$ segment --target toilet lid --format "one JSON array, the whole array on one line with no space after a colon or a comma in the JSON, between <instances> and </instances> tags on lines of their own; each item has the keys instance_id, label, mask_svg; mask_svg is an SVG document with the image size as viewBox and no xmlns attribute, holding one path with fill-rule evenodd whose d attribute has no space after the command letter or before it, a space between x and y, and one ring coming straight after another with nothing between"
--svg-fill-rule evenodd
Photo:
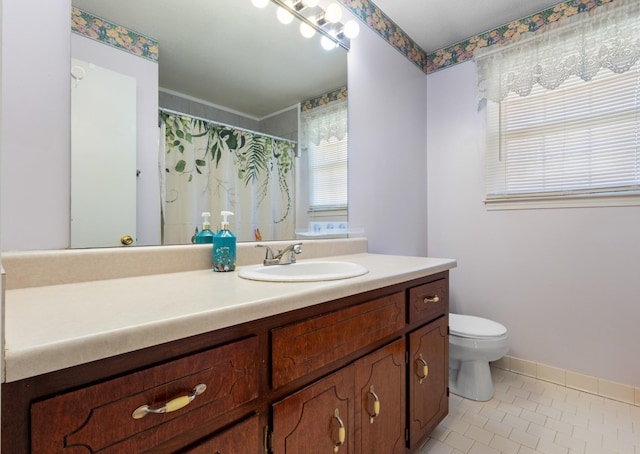
<instances>
[{"instance_id":1,"label":"toilet lid","mask_svg":"<svg viewBox=\"0 0 640 454\"><path fill-rule=\"evenodd\" d=\"M499 323L494 321L474 316L455 314L451 313L449 316L449 322L450 334L462 337L496 337L504 335L507 333L506 327Z\"/></svg>"}]
</instances>

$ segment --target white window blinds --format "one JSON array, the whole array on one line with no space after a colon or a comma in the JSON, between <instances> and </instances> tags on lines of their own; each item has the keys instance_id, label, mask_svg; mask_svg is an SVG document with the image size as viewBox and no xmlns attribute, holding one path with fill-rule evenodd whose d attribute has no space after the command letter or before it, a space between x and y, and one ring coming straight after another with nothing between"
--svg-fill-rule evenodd
<instances>
[{"instance_id":1,"label":"white window blinds","mask_svg":"<svg viewBox=\"0 0 640 454\"><path fill-rule=\"evenodd\" d=\"M599 194L624 194L637 193L640 189L640 67L637 63L635 68L622 74L602 70L587 84L576 76L552 91L536 85L529 96L521 97L512 93L499 103L488 102L487 202L526 197L530 198L580 196Z\"/></svg>"},{"instance_id":2,"label":"white window blinds","mask_svg":"<svg viewBox=\"0 0 640 454\"><path fill-rule=\"evenodd\" d=\"M549 206L572 206L640 204L640 38L640 3L636 0L618 0L586 14L578 14L557 24L523 36L512 43L478 52L476 56L479 96L487 101L487 204L488 208L531 207L526 202L555 201Z\"/></svg>"},{"instance_id":3,"label":"white window blinds","mask_svg":"<svg viewBox=\"0 0 640 454\"><path fill-rule=\"evenodd\" d=\"M348 194L347 189L347 134L342 139L332 138L317 145L313 144L309 145L309 159L310 211L333 209L342 209L347 207Z\"/></svg>"},{"instance_id":4,"label":"white window blinds","mask_svg":"<svg viewBox=\"0 0 640 454\"><path fill-rule=\"evenodd\" d=\"M335 101L324 106L301 113L301 147L308 152L309 172L309 211L319 211L345 209L348 204L348 161L347 144L348 140L347 127L347 101Z\"/></svg>"}]
</instances>

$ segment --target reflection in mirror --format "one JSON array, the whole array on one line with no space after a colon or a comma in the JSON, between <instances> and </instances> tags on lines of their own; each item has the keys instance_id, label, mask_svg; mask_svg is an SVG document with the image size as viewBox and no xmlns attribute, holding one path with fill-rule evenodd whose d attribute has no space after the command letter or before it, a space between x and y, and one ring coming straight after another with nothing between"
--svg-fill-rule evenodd
<instances>
[{"instance_id":1,"label":"reflection in mirror","mask_svg":"<svg viewBox=\"0 0 640 454\"><path fill-rule=\"evenodd\" d=\"M131 50L128 61L117 63L111 69L102 56L99 65L137 78L137 147L136 172L137 194L130 197L136 200L137 245L189 242L196 226L201 225L201 207L193 208L178 240L168 242L161 222L166 213L160 206L172 196L161 197L160 189L166 175L158 175L158 107L194 117L189 139L205 131L198 128L213 120L217 126L206 126L214 134L207 137L218 142L233 160L251 159L258 155L247 154L251 144L276 137L298 143L299 103L346 86L346 51L340 48L328 52L321 48L318 36L309 40L301 37L297 24L283 25L276 20L276 6L270 3L265 9L256 9L250 0L165 0L160 3L154 0L73 0L73 6L105 20L86 25L94 35L91 41L75 32L72 36L72 56L97 65L95 46L101 47L99 53L108 54L107 62L124 58L113 56L124 47ZM243 217L237 218L236 232L242 232L240 240L255 240L257 230L264 239L293 239L295 226L306 227L310 221L346 221L346 206L335 210L309 211L307 180L300 179L307 174L306 151L295 145L299 156L291 161L295 178L290 182L291 225L281 233ZM277 221L284 212L279 203L266 201L263 206L274 212L273 217ZM244 146L244 152L232 154L228 148L231 135ZM200 175L202 159L194 157L189 175ZM216 209L211 209L213 230L218 225ZM187 170L177 159L173 163L173 169ZM157 41L157 49L153 41L128 32L132 30ZM248 131L258 131L263 139L255 140ZM259 182L244 177L242 181L261 187ZM271 185L279 186L283 180L271 177ZM218 161L210 148L209 163ZM235 133L224 132L226 126L234 126ZM172 144L179 139L187 142L187 135L166 143ZM209 179L207 190L216 191ZM224 206L232 211L239 211L240 207ZM263 160L252 165L271 165ZM127 30L109 25L119 24ZM146 99L140 95L146 90Z\"/></svg>"},{"instance_id":2,"label":"reflection in mirror","mask_svg":"<svg viewBox=\"0 0 640 454\"><path fill-rule=\"evenodd\" d=\"M134 78L73 57L72 61L71 108L72 112L71 121L72 140L71 145L71 223L70 236L72 248L120 246L123 237L134 237L136 230L136 201L132 196L136 191L135 169L136 165L136 129L131 126L136 124L136 82Z\"/></svg>"},{"instance_id":3,"label":"reflection in mirror","mask_svg":"<svg viewBox=\"0 0 640 454\"><path fill-rule=\"evenodd\" d=\"M161 176L163 225L163 244L187 244L198 234L197 221L203 216L201 227L205 229L206 216L201 213L212 213L214 229L221 226L218 212L229 211L235 214L230 223L231 229L239 240L251 241L290 239L294 237L293 194L294 189L293 172L295 142L215 123L205 120L162 110L161 136L167 138L160 144L166 148L159 155L165 158L161 168L165 169Z\"/></svg>"}]
</instances>

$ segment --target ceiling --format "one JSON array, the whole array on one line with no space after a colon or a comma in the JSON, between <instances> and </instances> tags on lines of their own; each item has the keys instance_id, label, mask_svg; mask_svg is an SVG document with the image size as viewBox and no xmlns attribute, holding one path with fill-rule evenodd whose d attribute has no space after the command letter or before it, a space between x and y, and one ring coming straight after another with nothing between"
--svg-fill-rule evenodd
<instances>
[{"instance_id":1,"label":"ceiling","mask_svg":"<svg viewBox=\"0 0 640 454\"><path fill-rule=\"evenodd\" d=\"M159 44L159 84L161 89L181 93L256 118L263 118L305 100L345 85L347 80L346 53L341 48L328 52L320 48L317 38L306 40L299 36L296 24L284 26L275 20L276 5L271 4L263 10L252 7L251 0L73 0L74 6L156 39ZM376 5L428 53L556 5L557 0L373 0Z\"/></svg>"},{"instance_id":2,"label":"ceiling","mask_svg":"<svg viewBox=\"0 0 640 454\"><path fill-rule=\"evenodd\" d=\"M373 0L375 4L425 51L431 53L437 50L462 41L486 31L491 30L514 20L519 19L549 8L561 2L560 0L406 0Z\"/></svg>"}]
</instances>

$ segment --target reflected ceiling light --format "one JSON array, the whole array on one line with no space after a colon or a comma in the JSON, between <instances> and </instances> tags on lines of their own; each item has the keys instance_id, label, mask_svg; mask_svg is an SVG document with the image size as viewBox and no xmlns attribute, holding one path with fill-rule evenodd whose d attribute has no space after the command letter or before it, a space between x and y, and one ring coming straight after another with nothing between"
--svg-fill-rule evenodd
<instances>
[{"instance_id":1,"label":"reflected ceiling light","mask_svg":"<svg viewBox=\"0 0 640 454\"><path fill-rule=\"evenodd\" d=\"M252 0L252 4L256 7L258 8L262 8L266 7L269 3L270 0Z\"/></svg>"},{"instance_id":2,"label":"reflected ceiling light","mask_svg":"<svg viewBox=\"0 0 640 454\"><path fill-rule=\"evenodd\" d=\"M350 39L357 37L360 31L360 28L358 23L354 20L350 20L345 23L345 24L343 28L343 32L346 37Z\"/></svg>"},{"instance_id":3,"label":"reflected ceiling light","mask_svg":"<svg viewBox=\"0 0 640 454\"><path fill-rule=\"evenodd\" d=\"M278 7L276 14L279 21L283 24L288 24L292 22L294 18L293 14L284 8L282 7Z\"/></svg>"},{"instance_id":4,"label":"reflected ceiling light","mask_svg":"<svg viewBox=\"0 0 640 454\"><path fill-rule=\"evenodd\" d=\"M310 38L314 36L316 32L314 28L308 24L304 22L300 22L300 32L302 36L306 38Z\"/></svg>"},{"instance_id":5,"label":"reflected ceiling light","mask_svg":"<svg viewBox=\"0 0 640 454\"><path fill-rule=\"evenodd\" d=\"M336 47L342 47L348 51L350 47L350 38L358 35L360 27L357 21L351 20L344 24L340 23L343 13L343 9L337 1L331 1L325 10L318 0L270 0L278 7L277 14L278 20L284 24L288 24L295 18L299 19L302 23L299 28L302 35L307 38L312 37L316 32L322 36L322 46L326 49L332 49Z\"/></svg>"},{"instance_id":6,"label":"reflected ceiling light","mask_svg":"<svg viewBox=\"0 0 640 454\"><path fill-rule=\"evenodd\" d=\"M325 11L325 18L328 22L335 23L339 22L342 17L342 9L339 4L334 2L328 5Z\"/></svg>"},{"instance_id":7,"label":"reflected ceiling light","mask_svg":"<svg viewBox=\"0 0 640 454\"><path fill-rule=\"evenodd\" d=\"M332 50L338 47L338 42L334 41L326 36L322 36L321 39L321 45L323 49L328 50L326 51Z\"/></svg>"}]
</instances>

